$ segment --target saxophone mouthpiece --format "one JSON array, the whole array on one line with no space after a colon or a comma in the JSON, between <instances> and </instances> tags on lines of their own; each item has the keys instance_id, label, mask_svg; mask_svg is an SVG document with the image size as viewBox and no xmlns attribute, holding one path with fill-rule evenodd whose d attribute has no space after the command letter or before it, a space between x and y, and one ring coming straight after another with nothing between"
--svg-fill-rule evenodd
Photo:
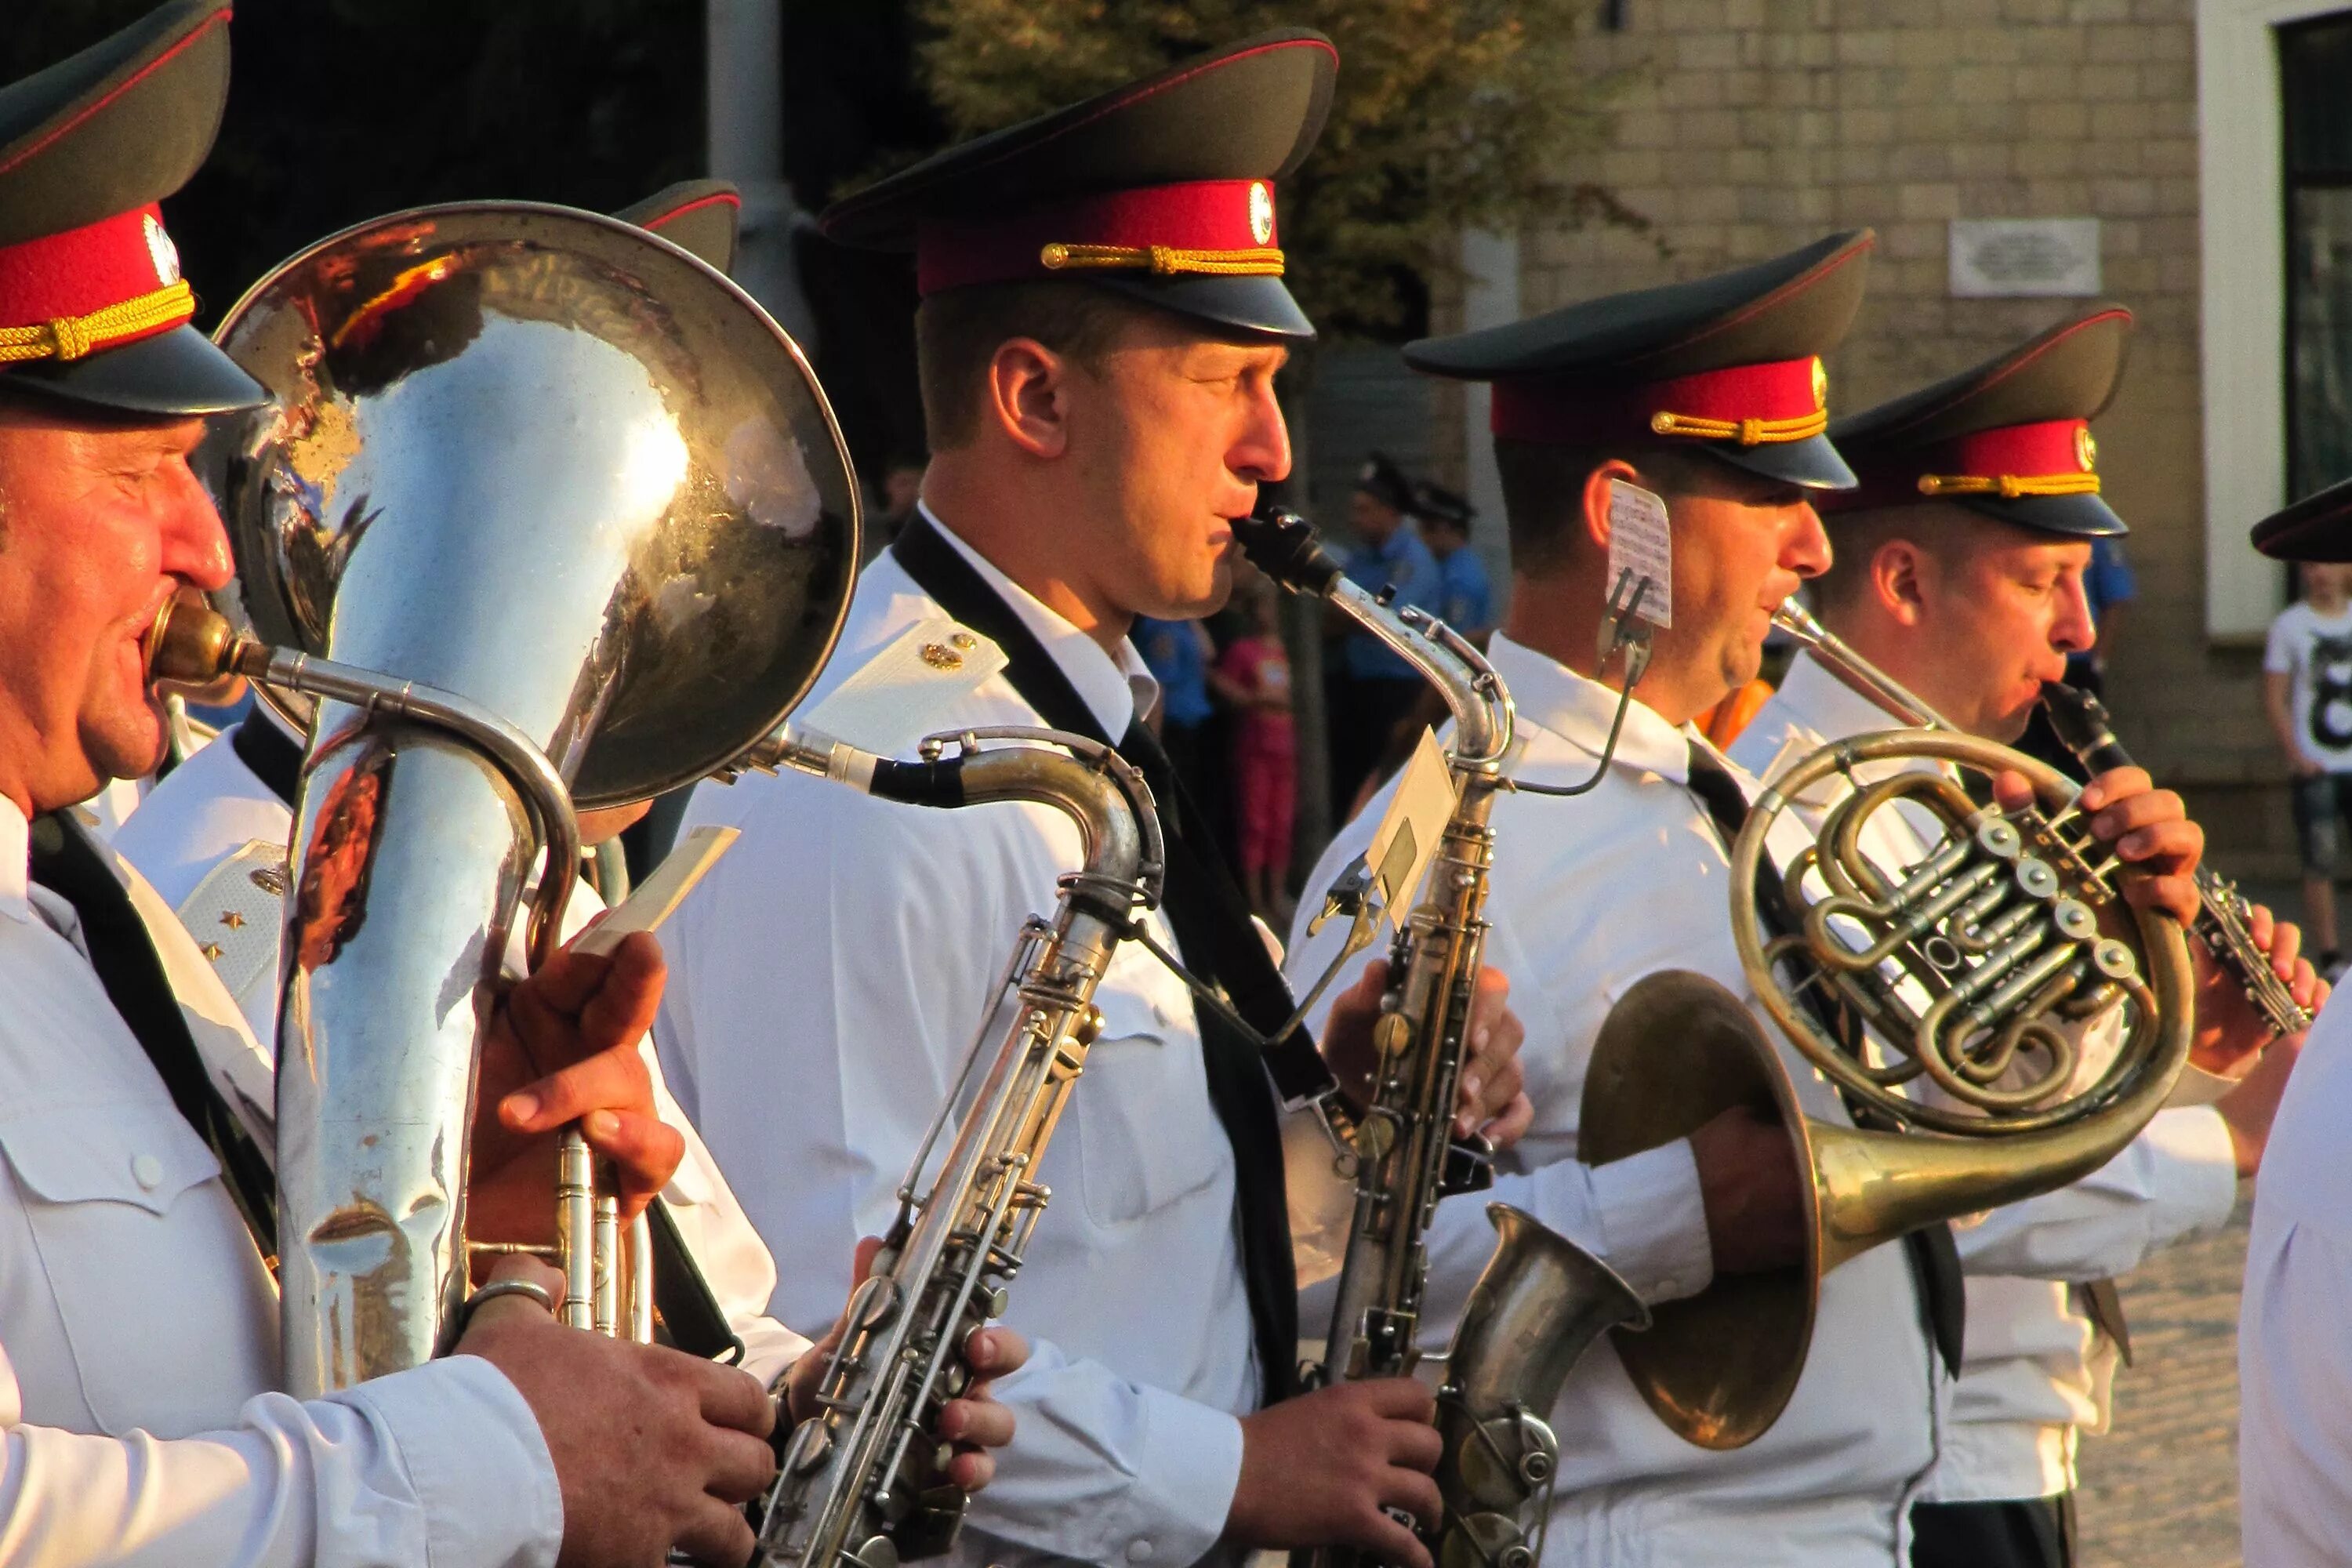
<instances>
[{"instance_id":1,"label":"saxophone mouthpiece","mask_svg":"<svg viewBox=\"0 0 2352 1568\"><path fill-rule=\"evenodd\" d=\"M1265 503L1249 517L1231 520L1234 534L1244 555L1262 572L1290 592L1318 597L1326 595L1344 572L1339 562L1323 547L1313 525L1294 510Z\"/></svg>"}]
</instances>

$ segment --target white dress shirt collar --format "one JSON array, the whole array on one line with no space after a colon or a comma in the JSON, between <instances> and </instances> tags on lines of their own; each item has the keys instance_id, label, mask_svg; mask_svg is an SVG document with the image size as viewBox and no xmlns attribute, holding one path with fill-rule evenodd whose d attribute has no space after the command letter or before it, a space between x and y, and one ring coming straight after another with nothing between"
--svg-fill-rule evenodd
<instances>
[{"instance_id":1,"label":"white dress shirt collar","mask_svg":"<svg viewBox=\"0 0 2352 1568\"><path fill-rule=\"evenodd\" d=\"M1551 731L1597 760L1602 755L1620 700L1619 688L1591 679L1498 633L1493 638L1487 656L1510 692L1519 719ZM1612 761L1616 766L1654 773L1677 784L1687 783L1689 746L1696 737L1692 731L1671 724L1639 699L1638 692L1628 705Z\"/></svg>"},{"instance_id":2,"label":"white dress shirt collar","mask_svg":"<svg viewBox=\"0 0 2352 1568\"><path fill-rule=\"evenodd\" d=\"M918 501L918 510L1010 608L1061 670L1109 740L1116 743L1138 716L1149 713L1159 698L1160 685L1128 638L1121 637L1115 656L1013 580L943 522L926 502Z\"/></svg>"},{"instance_id":3,"label":"white dress shirt collar","mask_svg":"<svg viewBox=\"0 0 2352 1568\"><path fill-rule=\"evenodd\" d=\"M21 921L29 918L32 912L29 896L29 819L10 798L0 795L0 912Z\"/></svg>"}]
</instances>

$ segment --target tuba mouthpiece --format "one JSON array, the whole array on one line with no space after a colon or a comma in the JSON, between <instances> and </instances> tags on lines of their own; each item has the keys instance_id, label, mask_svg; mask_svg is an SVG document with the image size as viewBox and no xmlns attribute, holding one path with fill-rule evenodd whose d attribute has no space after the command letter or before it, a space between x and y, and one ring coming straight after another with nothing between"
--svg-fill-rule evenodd
<instances>
[{"instance_id":1,"label":"tuba mouthpiece","mask_svg":"<svg viewBox=\"0 0 2352 1568\"><path fill-rule=\"evenodd\" d=\"M225 678L262 675L268 650L236 633L228 621L191 591L184 590L164 602L143 639L149 683L203 688Z\"/></svg>"}]
</instances>

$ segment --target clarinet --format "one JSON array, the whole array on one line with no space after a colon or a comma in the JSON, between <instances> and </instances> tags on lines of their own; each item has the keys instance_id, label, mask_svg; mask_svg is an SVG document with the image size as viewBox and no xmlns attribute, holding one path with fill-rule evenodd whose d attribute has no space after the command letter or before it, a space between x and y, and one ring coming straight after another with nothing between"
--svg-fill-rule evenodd
<instances>
[{"instance_id":1,"label":"clarinet","mask_svg":"<svg viewBox=\"0 0 2352 1568\"><path fill-rule=\"evenodd\" d=\"M1423 1356L1416 1340L1428 1272L1423 1237L1441 1197L1491 1185L1492 1149L1482 1137L1456 1142L1451 1130L1487 927L1482 917L1495 847L1489 819L1512 737L1515 712L1507 690L1482 652L1439 619L1351 584L1297 514L1274 510L1233 525L1249 560L1286 590L1329 601L1413 665L1444 698L1455 722L1448 760L1458 795L1417 905L1399 926L1390 956L1390 984L1373 1036L1379 1054L1370 1101L1351 1130L1357 1194L1322 1362L1306 1369L1308 1384L1410 1375ZM1578 1354L1606 1325L1642 1319L1641 1301L1601 1263L1522 1214L1497 1204L1491 1212L1501 1237L1458 1334L1438 1402L1446 1450L1437 1472L1446 1516L1442 1530L1412 1521L1441 1562L1484 1562L1503 1568L1533 1568L1557 1458L1557 1441L1542 1419ZM1295 1552L1294 1567L1355 1563L1361 1553L1328 1546Z\"/></svg>"},{"instance_id":2,"label":"clarinet","mask_svg":"<svg viewBox=\"0 0 2352 1568\"><path fill-rule=\"evenodd\" d=\"M2277 976L2265 952L2252 940L2250 906L2235 885L2201 862L2194 872L2201 909L2191 929L2213 960L2231 974L2276 1034L2293 1034L2310 1027L2314 1015L2295 1002L2290 988ZM2095 695L2053 681L2042 686L2043 701L2053 730L2061 741L2094 774L2135 763L2114 732L2109 714Z\"/></svg>"},{"instance_id":3,"label":"clarinet","mask_svg":"<svg viewBox=\"0 0 2352 1568\"><path fill-rule=\"evenodd\" d=\"M850 1298L844 1340L827 1365L817 1398L821 1411L793 1432L766 1505L755 1563L792 1568L881 1568L948 1551L961 1526L967 1497L945 1474L953 1452L932 1435L940 1408L969 1385L960 1351L970 1333L1004 1312L1008 1287L1051 1194L1035 1174L1103 1020L1092 999L1118 946L1161 892L1164 854L1152 797L1139 773L1108 748L1082 737L1036 729L981 729L925 740L919 763L893 762L787 723L728 770L796 768L898 802L950 807L1021 800L1059 808L1078 826L1087 849L1084 868L1062 877L1054 918L1026 921L992 1009L898 1190L899 1207L869 1276ZM927 1188L930 1157L983 1061L987 1066ZM1019 742L980 750L978 741Z\"/></svg>"}]
</instances>

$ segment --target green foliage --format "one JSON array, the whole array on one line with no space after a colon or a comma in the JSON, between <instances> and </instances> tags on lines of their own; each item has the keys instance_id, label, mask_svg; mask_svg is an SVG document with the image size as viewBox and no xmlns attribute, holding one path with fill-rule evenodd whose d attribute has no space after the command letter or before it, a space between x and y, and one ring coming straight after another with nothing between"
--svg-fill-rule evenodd
<instances>
[{"instance_id":1,"label":"green foliage","mask_svg":"<svg viewBox=\"0 0 2352 1568\"><path fill-rule=\"evenodd\" d=\"M1562 156L1592 143L1601 131L1608 87L1571 59L1571 29L1590 0L916 0L923 77L958 138L1001 127L1152 72L1192 54L1276 26L1311 26L1333 38L1341 61L1332 114L1315 153L1279 194L1289 285L1316 321L1339 331L1378 333L1402 325L1413 293L1452 271L1458 231L1594 217L1639 224L1600 188L1559 179Z\"/></svg>"}]
</instances>

